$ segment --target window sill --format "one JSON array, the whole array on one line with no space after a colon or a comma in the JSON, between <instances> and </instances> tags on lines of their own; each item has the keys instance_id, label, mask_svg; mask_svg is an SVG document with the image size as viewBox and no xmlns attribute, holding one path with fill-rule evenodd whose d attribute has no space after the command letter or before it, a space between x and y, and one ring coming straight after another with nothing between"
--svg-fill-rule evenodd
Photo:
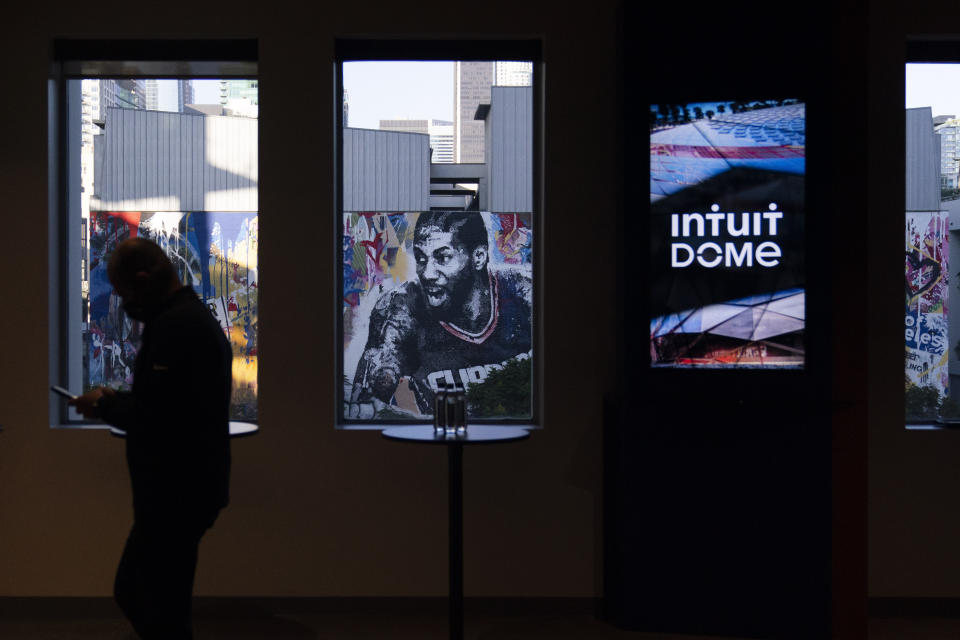
<instances>
[{"instance_id":1,"label":"window sill","mask_svg":"<svg viewBox=\"0 0 960 640\"><path fill-rule=\"evenodd\" d=\"M62 430L70 430L113 431L121 431L112 426L102 422L86 423L81 423L56 424L51 425L51 429ZM239 431L240 432L246 433L259 431L259 426L257 422L243 421L229 421L231 433L232 435Z\"/></svg>"},{"instance_id":2,"label":"window sill","mask_svg":"<svg viewBox=\"0 0 960 640\"><path fill-rule=\"evenodd\" d=\"M422 422L424 423L358 423L336 424L337 430L346 431L381 430L397 428L430 426L432 423ZM540 424L527 423L474 423L480 426L520 428L530 430L538 430L542 428ZM467 425L468 429L473 425Z\"/></svg>"},{"instance_id":3,"label":"window sill","mask_svg":"<svg viewBox=\"0 0 960 640\"><path fill-rule=\"evenodd\" d=\"M960 423L956 422L929 422L921 423L907 423L905 426L906 430L913 431L953 431L960 430Z\"/></svg>"}]
</instances>

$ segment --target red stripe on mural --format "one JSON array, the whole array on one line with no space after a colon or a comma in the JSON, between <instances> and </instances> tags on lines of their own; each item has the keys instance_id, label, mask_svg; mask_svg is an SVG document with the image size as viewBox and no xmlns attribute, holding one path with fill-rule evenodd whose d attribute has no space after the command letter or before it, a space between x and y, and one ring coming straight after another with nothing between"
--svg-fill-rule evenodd
<instances>
[{"instance_id":1,"label":"red stripe on mural","mask_svg":"<svg viewBox=\"0 0 960 640\"><path fill-rule=\"evenodd\" d=\"M657 143L651 143L650 148L651 156L665 156L687 158L729 159L788 159L803 158L805 154L804 148L787 146L723 146L717 147L707 146L680 145Z\"/></svg>"},{"instance_id":2,"label":"red stripe on mural","mask_svg":"<svg viewBox=\"0 0 960 640\"><path fill-rule=\"evenodd\" d=\"M141 217L141 212L111 212L107 215L118 217L128 225L130 232L130 237L136 237Z\"/></svg>"}]
</instances>

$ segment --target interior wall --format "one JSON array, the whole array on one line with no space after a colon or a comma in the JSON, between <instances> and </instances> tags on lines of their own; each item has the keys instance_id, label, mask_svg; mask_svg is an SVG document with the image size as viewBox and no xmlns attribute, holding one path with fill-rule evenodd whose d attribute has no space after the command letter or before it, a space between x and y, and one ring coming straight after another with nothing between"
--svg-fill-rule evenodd
<instances>
[{"instance_id":1,"label":"interior wall","mask_svg":"<svg viewBox=\"0 0 960 640\"><path fill-rule=\"evenodd\" d=\"M0 109L0 187L5 248L0 254L0 335L6 336L0 379L0 554L0 596L105 596L111 593L113 573L132 517L122 442L102 432L50 430L47 411L47 225L46 84L52 38L258 38L260 55L260 270L261 276L260 435L233 442L232 502L202 544L196 594L226 596L432 596L446 594L446 459L441 449L384 441L377 432L343 432L333 428L335 269L332 211L333 113L332 47L335 36L543 37L546 66L545 204L542 254L545 428L522 443L465 450L465 582L467 596L596 596L600 588L600 427L602 394L613 387L615 156L615 28L613 0L594 1L589 12L559 12L552 3L494 1L466 8L447 2L302 4L288 0L210 4L171 0L155 10L117 2L97 5L55 0L5 9L0 46L6 65Z\"/></svg>"},{"instance_id":2,"label":"interior wall","mask_svg":"<svg viewBox=\"0 0 960 640\"><path fill-rule=\"evenodd\" d=\"M899 345L903 339L901 295L905 157L904 77L906 38L932 36L955 41L960 33L960 9L953 3L927 1L889 3L871 10L869 25L869 96L867 113L868 135L863 159L869 169L868 192L864 194L869 248L869 293L866 307L870 330L869 386L870 390L869 477L869 594L873 597L960 597L960 514L957 497L960 492L960 434L956 431L906 431L903 426L903 359ZM957 284L958 265L950 265L949 313L960 313L960 288Z\"/></svg>"}]
</instances>

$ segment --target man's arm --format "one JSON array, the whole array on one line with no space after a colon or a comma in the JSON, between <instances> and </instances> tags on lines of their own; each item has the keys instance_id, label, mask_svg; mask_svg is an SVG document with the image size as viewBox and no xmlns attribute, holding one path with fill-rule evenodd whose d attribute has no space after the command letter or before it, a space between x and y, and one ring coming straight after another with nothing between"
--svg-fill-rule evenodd
<instances>
[{"instance_id":1,"label":"man's arm","mask_svg":"<svg viewBox=\"0 0 960 640\"><path fill-rule=\"evenodd\" d=\"M105 387L105 392L99 403L100 417L107 423L128 431L136 424L136 403L133 393L129 391L115 391Z\"/></svg>"},{"instance_id":2,"label":"man's arm","mask_svg":"<svg viewBox=\"0 0 960 640\"><path fill-rule=\"evenodd\" d=\"M346 418L361 419L374 417L381 404L389 403L402 377L410 374L415 367L416 357L416 323L412 312L409 292L399 290L386 293L378 300L370 317L368 339L363 353L358 363L348 404Z\"/></svg>"},{"instance_id":3,"label":"man's arm","mask_svg":"<svg viewBox=\"0 0 960 640\"><path fill-rule=\"evenodd\" d=\"M117 391L108 387L98 387L76 398L69 400L67 404L74 407L80 414L89 419L101 419L114 426L128 430L130 425L135 424L135 401L132 393L127 391Z\"/></svg>"}]
</instances>

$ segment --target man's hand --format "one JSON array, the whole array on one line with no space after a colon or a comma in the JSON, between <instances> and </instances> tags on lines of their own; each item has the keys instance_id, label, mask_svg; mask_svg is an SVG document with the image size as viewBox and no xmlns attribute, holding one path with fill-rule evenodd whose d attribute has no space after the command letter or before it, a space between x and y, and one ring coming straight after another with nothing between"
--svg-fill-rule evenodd
<instances>
[{"instance_id":1,"label":"man's hand","mask_svg":"<svg viewBox=\"0 0 960 640\"><path fill-rule=\"evenodd\" d=\"M377 414L386 404L369 393L369 390L363 388L361 384L354 383L349 401L345 403L345 417L352 419L374 419Z\"/></svg>"},{"instance_id":2,"label":"man's hand","mask_svg":"<svg viewBox=\"0 0 960 640\"><path fill-rule=\"evenodd\" d=\"M99 387L68 401L67 404L74 407L84 417L90 419L100 418L98 403L102 397L114 395L114 390L108 387Z\"/></svg>"}]
</instances>

